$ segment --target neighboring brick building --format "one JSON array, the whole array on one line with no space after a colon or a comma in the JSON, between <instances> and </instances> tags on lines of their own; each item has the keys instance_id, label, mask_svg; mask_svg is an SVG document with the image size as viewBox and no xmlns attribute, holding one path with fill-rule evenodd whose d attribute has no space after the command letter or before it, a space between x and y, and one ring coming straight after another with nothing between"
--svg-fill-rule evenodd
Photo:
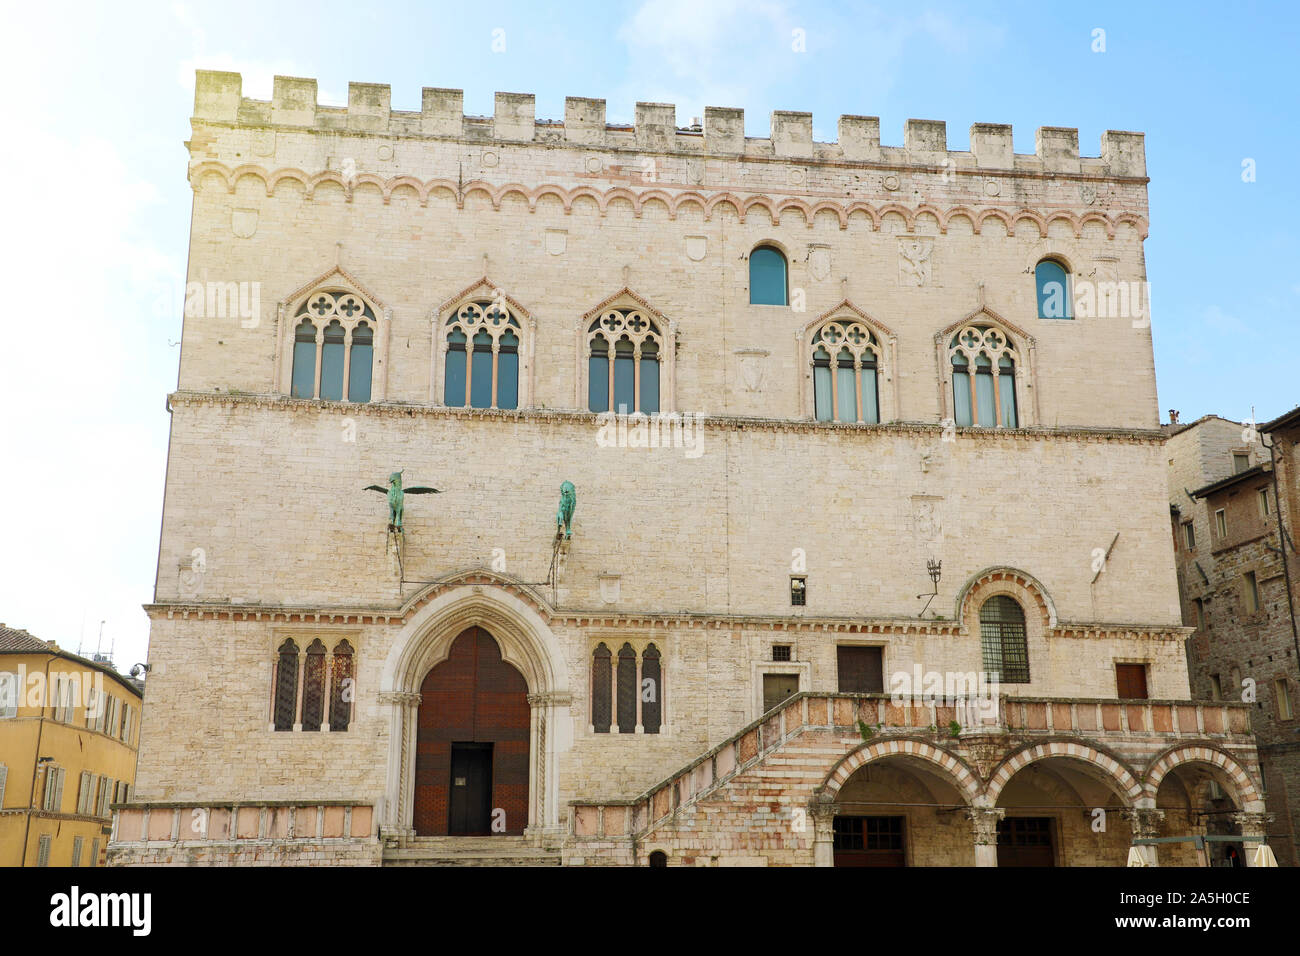
<instances>
[{"instance_id":1,"label":"neighboring brick building","mask_svg":"<svg viewBox=\"0 0 1300 956\"><path fill-rule=\"evenodd\" d=\"M1295 629L1295 584L1300 561L1294 547L1297 477L1295 441L1300 428L1300 409L1257 428L1209 416L1182 428L1169 427L1170 496L1185 622L1196 629L1187 644L1193 697L1249 702L1252 726L1257 737L1269 813L1269 841L1283 865L1297 865L1296 833L1300 831L1300 658ZM1285 561L1280 542L1282 527L1288 540Z\"/></svg>"},{"instance_id":2,"label":"neighboring brick building","mask_svg":"<svg viewBox=\"0 0 1300 956\"><path fill-rule=\"evenodd\" d=\"M638 104L635 126L607 125L603 100L567 99L564 122L536 121L532 96L498 93L494 118L464 117L460 91L425 89L422 112L391 111L388 86L351 84L347 109L317 105L315 81L277 77L271 103L243 99L237 74L199 73L189 172L194 194L188 304L172 423L138 798L116 818L113 862L830 864L1125 863L1133 837L1201 833L1214 784L1238 811L1226 824L1249 845L1261 839L1263 805L1247 704L1191 702L1162 481L1166 468L1143 287L1147 181L1141 134L1106 132L1099 158L1080 157L1076 130L1039 129L1035 156L1014 155L1009 126L974 125L970 152L948 151L944 123L909 120L902 147L882 146L876 118L842 116L838 144L814 144L810 114L775 112L770 139L746 138L741 110L707 108L701 127L676 128L673 106ZM987 710L973 715L957 707L960 689L917 703L890 700L902 676L982 674L1001 678ZM369 486L402 469L406 485L439 487L393 515ZM564 481L577 486L571 538L556 535L556 502ZM1164 844L1162 862L1192 859L1187 845ZM654 415L617 421L610 407Z\"/></svg>"},{"instance_id":3,"label":"neighboring brick building","mask_svg":"<svg viewBox=\"0 0 1300 956\"><path fill-rule=\"evenodd\" d=\"M105 660L87 660L20 630L0 624L0 866L98 866L103 862L110 829L110 807L129 798L135 775L142 687L139 682L121 675Z\"/></svg>"}]
</instances>

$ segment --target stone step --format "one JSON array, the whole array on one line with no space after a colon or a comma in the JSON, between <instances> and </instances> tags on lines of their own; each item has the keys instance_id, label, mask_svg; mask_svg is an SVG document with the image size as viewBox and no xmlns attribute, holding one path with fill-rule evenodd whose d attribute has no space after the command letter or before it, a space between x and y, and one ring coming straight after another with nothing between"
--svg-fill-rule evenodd
<instances>
[{"instance_id":1,"label":"stone step","mask_svg":"<svg viewBox=\"0 0 1300 956\"><path fill-rule=\"evenodd\" d=\"M400 847L385 847L383 854L383 866L561 866L561 851L542 848L523 837L503 837L419 837Z\"/></svg>"}]
</instances>

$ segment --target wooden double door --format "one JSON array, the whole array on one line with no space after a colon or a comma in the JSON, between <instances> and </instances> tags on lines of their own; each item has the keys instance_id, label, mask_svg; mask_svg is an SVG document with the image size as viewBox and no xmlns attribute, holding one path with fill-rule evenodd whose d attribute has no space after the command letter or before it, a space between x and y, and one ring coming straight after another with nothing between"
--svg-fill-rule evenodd
<instances>
[{"instance_id":1,"label":"wooden double door","mask_svg":"<svg viewBox=\"0 0 1300 956\"><path fill-rule=\"evenodd\" d=\"M473 627L461 633L453 643L448 658L433 668L422 682L417 727L415 774L414 827L418 835L474 835L521 834L528 822L530 719L526 682L520 672L503 659L495 639L483 628Z\"/></svg>"}]
</instances>

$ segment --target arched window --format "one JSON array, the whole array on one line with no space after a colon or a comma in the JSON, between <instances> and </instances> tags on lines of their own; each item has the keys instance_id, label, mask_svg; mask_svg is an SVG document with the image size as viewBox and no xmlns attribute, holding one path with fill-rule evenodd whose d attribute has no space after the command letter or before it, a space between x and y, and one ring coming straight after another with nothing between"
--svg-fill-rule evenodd
<instances>
[{"instance_id":1,"label":"arched window","mask_svg":"<svg viewBox=\"0 0 1300 956\"><path fill-rule=\"evenodd\" d=\"M614 411L623 414L638 412L653 414L660 410L661 361L663 334L657 322L643 311L629 308L614 308L606 311L590 324L587 330L589 409L596 412Z\"/></svg>"},{"instance_id":2,"label":"arched window","mask_svg":"<svg viewBox=\"0 0 1300 956\"><path fill-rule=\"evenodd\" d=\"M660 850L655 850L650 853L648 859L648 865L652 868L667 868L667 856L665 852Z\"/></svg>"},{"instance_id":3,"label":"arched window","mask_svg":"<svg viewBox=\"0 0 1300 956\"><path fill-rule=\"evenodd\" d=\"M349 402L369 402L371 395L373 368L374 333L377 323L372 307L354 293L340 290L314 292L307 297L296 316L291 383L291 397L340 401L346 396Z\"/></svg>"},{"instance_id":4,"label":"arched window","mask_svg":"<svg viewBox=\"0 0 1300 956\"><path fill-rule=\"evenodd\" d=\"M1038 317L1045 319L1073 319L1067 270L1058 262L1051 259L1044 259L1038 263L1035 269L1035 275L1038 310Z\"/></svg>"},{"instance_id":5,"label":"arched window","mask_svg":"<svg viewBox=\"0 0 1300 956\"><path fill-rule=\"evenodd\" d=\"M988 682L1011 683L1028 683L1030 679L1024 612L1018 602L1006 595L994 595L982 605L979 612L981 635L983 666Z\"/></svg>"},{"instance_id":6,"label":"arched window","mask_svg":"<svg viewBox=\"0 0 1300 956\"><path fill-rule=\"evenodd\" d=\"M371 326L364 321L358 323L353 331L348 363L349 373L348 401L354 403L365 403L370 402L373 365L374 334Z\"/></svg>"},{"instance_id":7,"label":"arched window","mask_svg":"<svg viewBox=\"0 0 1300 956\"><path fill-rule=\"evenodd\" d=\"M339 642L333 650L331 673L331 686L329 720L328 721L331 732L348 730L352 711L352 703L355 699L353 672L353 649L346 639Z\"/></svg>"},{"instance_id":8,"label":"arched window","mask_svg":"<svg viewBox=\"0 0 1300 956\"><path fill-rule=\"evenodd\" d=\"M813 375L815 418L820 421L836 421L852 423L879 423L878 375L881 353L880 345L871 331L860 323L849 320L834 320L821 327L813 337L811 357Z\"/></svg>"},{"instance_id":9,"label":"arched window","mask_svg":"<svg viewBox=\"0 0 1300 956\"><path fill-rule=\"evenodd\" d=\"M637 722L637 708L638 696L636 654L629 643L625 643L619 651L617 669L617 721L620 733L635 733Z\"/></svg>"},{"instance_id":10,"label":"arched window","mask_svg":"<svg viewBox=\"0 0 1300 956\"><path fill-rule=\"evenodd\" d=\"M788 305L787 261L783 253L777 248L770 246L759 246L751 252L749 263L750 304L771 305Z\"/></svg>"},{"instance_id":11,"label":"arched window","mask_svg":"<svg viewBox=\"0 0 1300 956\"><path fill-rule=\"evenodd\" d=\"M662 681L661 654L652 642L645 648L642 654L641 704L643 732L648 734L659 733L662 716L662 698L663 690Z\"/></svg>"},{"instance_id":12,"label":"arched window","mask_svg":"<svg viewBox=\"0 0 1300 956\"><path fill-rule=\"evenodd\" d=\"M1015 382L1017 354L1005 333L995 327L986 325L971 325L963 328L951 340L949 350L952 371L953 417L957 426L1018 427Z\"/></svg>"},{"instance_id":13,"label":"arched window","mask_svg":"<svg viewBox=\"0 0 1300 956\"><path fill-rule=\"evenodd\" d=\"M473 300L462 304L445 324L446 352L444 368L444 404L455 407L514 409L518 407L519 385L519 357L522 333L521 323L502 298Z\"/></svg>"},{"instance_id":14,"label":"arched window","mask_svg":"<svg viewBox=\"0 0 1300 956\"><path fill-rule=\"evenodd\" d=\"M304 680L301 724L304 731L319 731L323 720L326 648L320 640L316 639L307 647L304 668Z\"/></svg>"},{"instance_id":15,"label":"arched window","mask_svg":"<svg viewBox=\"0 0 1300 956\"><path fill-rule=\"evenodd\" d=\"M291 397L311 399L315 397L316 365L316 348L317 330L310 318L303 318L296 328L294 346Z\"/></svg>"},{"instance_id":16,"label":"arched window","mask_svg":"<svg viewBox=\"0 0 1300 956\"><path fill-rule=\"evenodd\" d=\"M274 709L274 729L278 731L289 731L293 729L297 705L298 669L298 647L292 639L287 639L280 645L276 667Z\"/></svg>"},{"instance_id":17,"label":"arched window","mask_svg":"<svg viewBox=\"0 0 1300 956\"><path fill-rule=\"evenodd\" d=\"M592 724L595 733L609 733L611 728L611 651L602 641L594 650L592 664Z\"/></svg>"}]
</instances>

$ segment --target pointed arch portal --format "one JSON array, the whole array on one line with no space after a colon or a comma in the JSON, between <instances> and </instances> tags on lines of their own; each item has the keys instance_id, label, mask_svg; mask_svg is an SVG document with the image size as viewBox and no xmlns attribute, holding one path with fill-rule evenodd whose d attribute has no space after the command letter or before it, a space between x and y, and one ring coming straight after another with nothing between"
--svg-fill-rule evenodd
<instances>
[{"instance_id":1,"label":"pointed arch portal","mask_svg":"<svg viewBox=\"0 0 1300 956\"><path fill-rule=\"evenodd\" d=\"M528 822L531 709L526 681L520 671L503 659L500 646L486 629L474 625L459 633L446 658L430 670L421 683L416 734L414 825L417 835L459 835L522 834Z\"/></svg>"}]
</instances>

